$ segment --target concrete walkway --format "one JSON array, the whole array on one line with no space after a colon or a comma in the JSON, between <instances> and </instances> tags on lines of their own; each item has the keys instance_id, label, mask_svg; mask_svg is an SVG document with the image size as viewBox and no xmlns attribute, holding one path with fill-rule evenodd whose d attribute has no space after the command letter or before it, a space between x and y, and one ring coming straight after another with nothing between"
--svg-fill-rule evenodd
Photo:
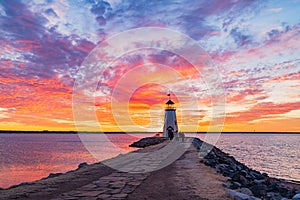
<instances>
[{"instance_id":1,"label":"concrete walkway","mask_svg":"<svg viewBox=\"0 0 300 200\"><path fill-rule=\"evenodd\" d=\"M226 190L220 185L225 182L225 178L217 174L211 169L200 163L197 151L194 147L190 145L190 141L184 142L171 141L169 142L153 146L135 153L131 153L103 162L107 165L112 167L117 170L110 174L81 187L59 195L55 200L95 199L227 199Z\"/></svg>"}]
</instances>

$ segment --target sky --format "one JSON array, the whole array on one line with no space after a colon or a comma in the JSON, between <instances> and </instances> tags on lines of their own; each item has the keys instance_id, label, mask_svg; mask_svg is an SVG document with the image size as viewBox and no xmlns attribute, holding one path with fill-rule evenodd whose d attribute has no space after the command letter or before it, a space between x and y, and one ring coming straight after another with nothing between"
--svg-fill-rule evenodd
<instances>
[{"instance_id":1,"label":"sky","mask_svg":"<svg viewBox=\"0 0 300 200\"><path fill-rule=\"evenodd\" d=\"M129 0L43 0L0 0L0 7L0 130L78 130L97 131L99 127L103 131L161 131L163 126L164 104L168 99L166 93L171 93L171 97L175 102L180 129L184 131L208 131L212 125L220 127L224 131L281 131L300 132L300 0L275 1L223 0L204 1L200 0L173 0L155 1L141 0L137 1ZM213 73L202 73L202 69L208 68L203 61L200 71L187 60L174 52L168 51L169 45L163 41L156 41L162 48L148 48L133 51L114 58L112 65L105 68L102 62L97 62L97 69L94 75L83 65L94 51L100 60L105 56L94 49L107 49L104 43L110 38L129 30L150 27L173 31L187 36L201 47L204 56L212 62ZM209 83L216 74L220 79L220 93L213 95ZM123 43L145 37L140 35L137 38L134 34L113 43L121 47ZM91 102L74 105L74 100L83 99L94 100ZM96 126L90 113L95 114L97 121ZM201 60L191 48L189 53ZM171 35L164 35L167 41L172 40ZM76 89L74 96L74 88L78 82L82 85ZM147 35L157 40L153 36L151 30ZM86 79L93 80L93 87ZM86 83L81 80L84 75Z\"/></svg>"}]
</instances>

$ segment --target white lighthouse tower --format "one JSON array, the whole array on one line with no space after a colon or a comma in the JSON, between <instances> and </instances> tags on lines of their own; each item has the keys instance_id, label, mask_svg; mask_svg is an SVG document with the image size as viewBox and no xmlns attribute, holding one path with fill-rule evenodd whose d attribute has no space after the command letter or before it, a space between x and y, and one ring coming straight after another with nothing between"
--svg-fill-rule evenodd
<instances>
[{"instance_id":1,"label":"white lighthouse tower","mask_svg":"<svg viewBox=\"0 0 300 200\"><path fill-rule=\"evenodd\" d=\"M163 137L167 137L171 139L175 136L176 133L178 133L178 128L176 114L176 109L174 105L175 103L169 98L170 99L166 102L165 115L164 120ZM167 95L170 97L170 94Z\"/></svg>"}]
</instances>

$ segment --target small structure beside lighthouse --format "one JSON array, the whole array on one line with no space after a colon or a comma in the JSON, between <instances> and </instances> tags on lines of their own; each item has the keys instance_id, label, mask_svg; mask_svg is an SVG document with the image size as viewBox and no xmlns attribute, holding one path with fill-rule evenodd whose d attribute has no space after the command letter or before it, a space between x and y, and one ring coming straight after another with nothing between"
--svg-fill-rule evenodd
<instances>
[{"instance_id":1,"label":"small structure beside lighthouse","mask_svg":"<svg viewBox=\"0 0 300 200\"><path fill-rule=\"evenodd\" d=\"M171 100L170 95L168 93L169 99L166 103L165 114L164 120L163 137L167 137L168 138L173 139L174 135L178 133L178 129L176 113L176 109L174 105L175 103Z\"/></svg>"}]
</instances>

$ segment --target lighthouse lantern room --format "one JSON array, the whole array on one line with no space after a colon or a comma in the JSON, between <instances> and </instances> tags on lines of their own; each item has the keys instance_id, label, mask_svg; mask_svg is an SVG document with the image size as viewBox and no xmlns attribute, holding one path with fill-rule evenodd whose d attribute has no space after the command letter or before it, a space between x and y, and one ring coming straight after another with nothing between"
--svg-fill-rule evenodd
<instances>
[{"instance_id":1,"label":"lighthouse lantern room","mask_svg":"<svg viewBox=\"0 0 300 200\"><path fill-rule=\"evenodd\" d=\"M170 94L168 94L169 98L169 99L166 103L165 111L164 124L163 133L163 137L167 137L167 138L171 139L175 136L174 135L178 133L178 128L176 114L176 109L174 105L175 104L170 98Z\"/></svg>"}]
</instances>

